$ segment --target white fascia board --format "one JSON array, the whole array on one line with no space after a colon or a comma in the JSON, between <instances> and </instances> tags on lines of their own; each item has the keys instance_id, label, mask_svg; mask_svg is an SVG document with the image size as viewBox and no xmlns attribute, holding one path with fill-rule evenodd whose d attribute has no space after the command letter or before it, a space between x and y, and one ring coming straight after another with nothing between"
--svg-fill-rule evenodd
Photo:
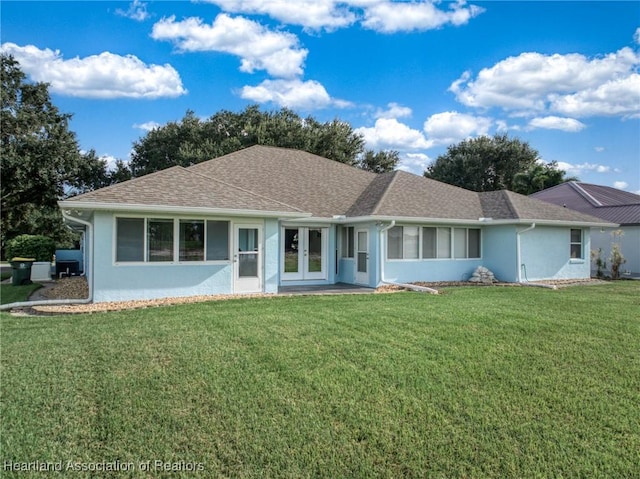
<instances>
[{"instance_id":1,"label":"white fascia board","mask_svg":"<svg viewBox=\"0 0 640 479\"><path fill-rule=\"evenodd\" d=\"M529 225L533 223L539 226L553 226L581 228L614 228L619 226L613 223L601 222L568 221L562 220L548 220L526 219L519 219L517 220L493 220L480 222L481 224L492 225Z\"/></svg>"},{"instance_id":2,"label":"white fascia board","mask_svg":"<svg viewBox=\"0 0 640 479\"><path fill-rule=\"evenodd\" d=\"M128 204L97 203L73 201L61 201L57 203L61 209L73 211L74 210L105 211L124 212L153 213L193 214L206 215L218 215L248 217L293 218L306 218L311 216L311 213L254 210L219 208L197 207L167 206L158 205Z\"/></svg>"},{"instance_id":3,"label":"white fascia board","mask_svg":"<svg viewBox=\"0 0 640 479\"><path fill-rule=\"evenodd\" d=\"M496 220L489 218L467 219L434 218L432 217L412 217L390 216L367 216L365 217L349 217L330 220L333 222L341 224L366 223L377 222L390 222L395 220L397 224L426 224L459 225L475 225L479 226L502 225L529 225L533 223L540 225L557 226L561 226L609 228L620 226L612 223L601 222L566 221L556 220L518 219L508 219Z\"/></svg>"}]
</instances>

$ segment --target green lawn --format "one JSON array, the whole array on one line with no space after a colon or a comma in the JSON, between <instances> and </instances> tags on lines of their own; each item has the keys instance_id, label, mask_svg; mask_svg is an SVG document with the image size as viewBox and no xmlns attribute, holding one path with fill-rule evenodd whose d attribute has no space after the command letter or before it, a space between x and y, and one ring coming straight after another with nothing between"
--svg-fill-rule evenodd
<instances>
[{"instance_id":1,"label":"green lawn","mask_svg":"<svg viewBox=\"0 0 640 479\"><path fill-rule=\"evenodd\" d=\"M37 283L33 283L29 285L14 286L10 283L0 284L0 304L5 304L17 302L27 301L31 293L43 286Z\"/></svg>"},{"instance_id":2,"label":"green lawn","mask_svg":"<svg viewBox=\"0 0 640 479\"><path fill-rule=\"evenodd\" d=\"M1 356L0 463L5 465L2 477L31 477L24 473L8 473L5 464L35 461L89 468L113 461L132 462L129 472L113 473L76 472L69 477L193 477L194 473L171 473L155 467L154 460L169 463L165 468L199 469L198 477L332 478L573 477L638 477L640 458L640 282L627 281L614 284L558 289L485 287L449 289L441 296L416 293L247 299L92 315L33 318L1 317ZM151 473L141 471L150 460Z\"/></svg>"}]
</instances>

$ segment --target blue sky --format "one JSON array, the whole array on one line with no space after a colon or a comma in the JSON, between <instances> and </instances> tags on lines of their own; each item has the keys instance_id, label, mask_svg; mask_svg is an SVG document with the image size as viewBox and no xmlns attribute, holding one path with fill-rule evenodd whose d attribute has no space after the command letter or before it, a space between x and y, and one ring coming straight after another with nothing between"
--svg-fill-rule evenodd
<instances>
[{"instance_id":1,"label":"blue sky","mask_svg":"<svg viewBox=\"0 0 640 479\"><path fill-rule=\"evenodd\" d=\"M485 134L505 133L528 142L546 162L555 161L580 180L640 193L640 2L519 2L452 2L369 0L202 0L197 2L127 2L1 2L1 49L15 57L31 80L49 82L52 98L61 111L73 114L71 129L77 133L80 147L111 159L128 159L132 144L154 126L181 119L188 108L204 119L222 109L239 111L256 102L264 109L289 108L324 122L340 117L364 135L369 149L397 149L401 154L401 168L419 174L452 143Z\"/></svg>"}]
</instances>

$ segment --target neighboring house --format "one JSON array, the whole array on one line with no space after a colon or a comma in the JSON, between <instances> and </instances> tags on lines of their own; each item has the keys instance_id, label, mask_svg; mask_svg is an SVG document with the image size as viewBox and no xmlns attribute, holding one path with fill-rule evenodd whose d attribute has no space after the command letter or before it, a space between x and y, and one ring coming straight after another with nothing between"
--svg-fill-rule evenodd
<instances>
[{"instance_id":1,"label":"neighboring house","mask_svg":"<svg viewBox=\"0 0 640 479\"><path fill-rule=\"evenodd\" d=\"M377 175L302 151L262 146L255 146L187 168L174 167L62 201L60 206L68 225L84 229L88 272L94 302L212 294L275 293L286 285L328 285L340 282L374 287L384 282L467 280L480 264L492 270L499 280L510 282L589 277L590 227L612 227L609 222L507 191L477 193L401 171Z\"/></svg>"},{"instance_id":2,"label":"neighboring house","mask_svg":"<svg viewBox=\"0 0 640 479\"><path fill-rule=\"evenodd\" d=\"M529 195L531 197L578 211L600 218L605 221L620 224L619 228L595 227L591 229L591 249L595 251L602 250L602 259L606 260L608 268L610 264L609 258L613 239L612 232L618 229L622 230L623 235L615 240L620 244L622 252L627 261L621 266L621 271L626 271L629 276L640 277L640 195L627 192L615 188L572 181Z\"/></svg>"}]
</instances>

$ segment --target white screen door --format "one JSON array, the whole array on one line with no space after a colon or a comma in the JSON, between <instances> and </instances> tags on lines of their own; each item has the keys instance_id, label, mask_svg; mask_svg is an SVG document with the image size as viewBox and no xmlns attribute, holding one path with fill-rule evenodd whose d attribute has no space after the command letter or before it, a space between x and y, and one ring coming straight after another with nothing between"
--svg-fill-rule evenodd
<instances>
[{"instance_id":1,"label":"white screen door","mask_svg":"<svg viewBox=\"0 0 640 479\"><path fill-rule=\"evenodd\" d=\"M235 225L234 258L234 293L253 293L262 291L262 249L261 245L262 237L262 230L261 226L255 225Z\"/></svg>"},{"instance_id":2,"label":"white screen door","mask_svg":"<svg viewBox=\"0 0 640 479\"><path fill-rule=\"evenodd\" d=\"M356 267L355 282L361 284L369 284L369 251L368 230L356 230L355 234L356 236Z\"/></svg>"}]
</instances>

